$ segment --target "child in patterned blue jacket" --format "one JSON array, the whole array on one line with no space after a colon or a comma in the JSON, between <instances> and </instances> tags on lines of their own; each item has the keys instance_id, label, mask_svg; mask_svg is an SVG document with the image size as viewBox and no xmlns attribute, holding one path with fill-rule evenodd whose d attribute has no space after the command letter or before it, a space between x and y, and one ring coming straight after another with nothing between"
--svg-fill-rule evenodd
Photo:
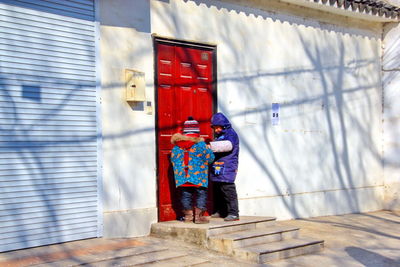
<instances>
[{"instance_id":1,"label":"child in patterned blue jacket","mask_svg":"<svg viewBox=\"0 0 400 267\"><path fill-rule=\"evenodd\" d=\"M208 219L203 215L206 210L208 179L208 164L212 163L214 159L214 155L210 148L207 147L203 138L200 137L199 123L189 116L188 120L184 122L183 134L179 133L174 134L171 139L171 143L175 145L172 150L171 157L171 161L173 166L176 186L179 188L181 195L181 203L183 207L184 216L184 222L205 223L209 223ZM194 197L196 203L194 217L193 216L193 208L192 201Z\"/></svg>"}]
</instances>

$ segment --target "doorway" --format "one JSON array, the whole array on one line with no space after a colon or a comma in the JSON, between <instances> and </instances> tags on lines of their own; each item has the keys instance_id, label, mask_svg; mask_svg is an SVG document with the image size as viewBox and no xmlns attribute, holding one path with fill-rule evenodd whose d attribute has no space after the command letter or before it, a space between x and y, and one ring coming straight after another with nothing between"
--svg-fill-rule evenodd
<instances>
[{"instance_id":1,"label":"doorway","mask_svg":"<svg viewBox=\"0 0 400 267\"><path fill-rule=\"evenodd\" d=\"M210 125L210 119L216 106L216 47L159 38L154 39L156 58L155 70L157 107L156 116L157 138L157 168L159 221L175 220L182 215L175 184L170 156L172 147L170 140L173 134L181 131L184 122L190 115L199 122L201 135L205 140L211 140L213 135Z\"/></svg>"}]
</instances>

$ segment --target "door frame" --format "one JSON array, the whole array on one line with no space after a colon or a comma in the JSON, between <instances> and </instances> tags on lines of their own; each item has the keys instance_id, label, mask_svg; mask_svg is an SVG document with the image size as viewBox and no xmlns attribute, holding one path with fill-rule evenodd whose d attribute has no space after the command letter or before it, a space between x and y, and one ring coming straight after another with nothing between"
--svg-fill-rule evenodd
<instances>
[{"instance_id":1,"label":"door frame","mask_svg":"<svg viewBox=\"0 0 400 267\"><path fill-rule=\"evenodd\" d=\"M154 94L155 102L154 107L155 119L154 123L155 127L155 147L156 152L155 156L156 160L156 188L157 214L157 221L160 221L159 210L159 168L159 143L158 136L159 132L158 127L158 106L159 102L157 89L158 91L158 68L157 59L158 57L157 44L177 45L182 47L193 48L199 48L207 50L212 52L212 66L213 70L212 79L212 106L213 104L212 112L214 115L217 111L217 69L217 44L203 43L198 42L159 36L155 34L152 34L153 43L154 67Z\"/></svg>"}]
</instances>

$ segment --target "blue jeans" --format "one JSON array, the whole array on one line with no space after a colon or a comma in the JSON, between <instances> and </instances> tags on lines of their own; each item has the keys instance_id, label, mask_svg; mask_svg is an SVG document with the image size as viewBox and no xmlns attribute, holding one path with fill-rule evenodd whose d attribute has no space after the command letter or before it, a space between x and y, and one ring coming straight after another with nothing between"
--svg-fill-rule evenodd
<instances>
[{"instance_id":1,"label":"blue jeans","mask_svg":"<svg viewBox=\"0 0 400 267\"><path fill-rule=\"evenodd\" d=\"M180 187L181 193L181 203L184 210L192 210L193 208L193 199L195 196L196 207L201 209L202 210L206 210L207 196L207 188L203 187Z\"/></svg>"}]
</instances>

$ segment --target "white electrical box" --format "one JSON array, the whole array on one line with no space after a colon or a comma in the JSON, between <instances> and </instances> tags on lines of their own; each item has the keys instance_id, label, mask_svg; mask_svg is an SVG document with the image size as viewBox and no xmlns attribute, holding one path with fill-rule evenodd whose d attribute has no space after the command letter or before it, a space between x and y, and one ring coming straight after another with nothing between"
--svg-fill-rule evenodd
<instances>
[{"instance_id":1,"label":"white electrical box","mask_svg":"<svg viewBox=\"0 0 400 267\"><path fill-rule=\"evenodd\" d=\"M126 101L144 101L146 100L145 93L145 74L142 72L137 71L128 69L125 70L126 92Z\"/></svg>"}]
</instances>

